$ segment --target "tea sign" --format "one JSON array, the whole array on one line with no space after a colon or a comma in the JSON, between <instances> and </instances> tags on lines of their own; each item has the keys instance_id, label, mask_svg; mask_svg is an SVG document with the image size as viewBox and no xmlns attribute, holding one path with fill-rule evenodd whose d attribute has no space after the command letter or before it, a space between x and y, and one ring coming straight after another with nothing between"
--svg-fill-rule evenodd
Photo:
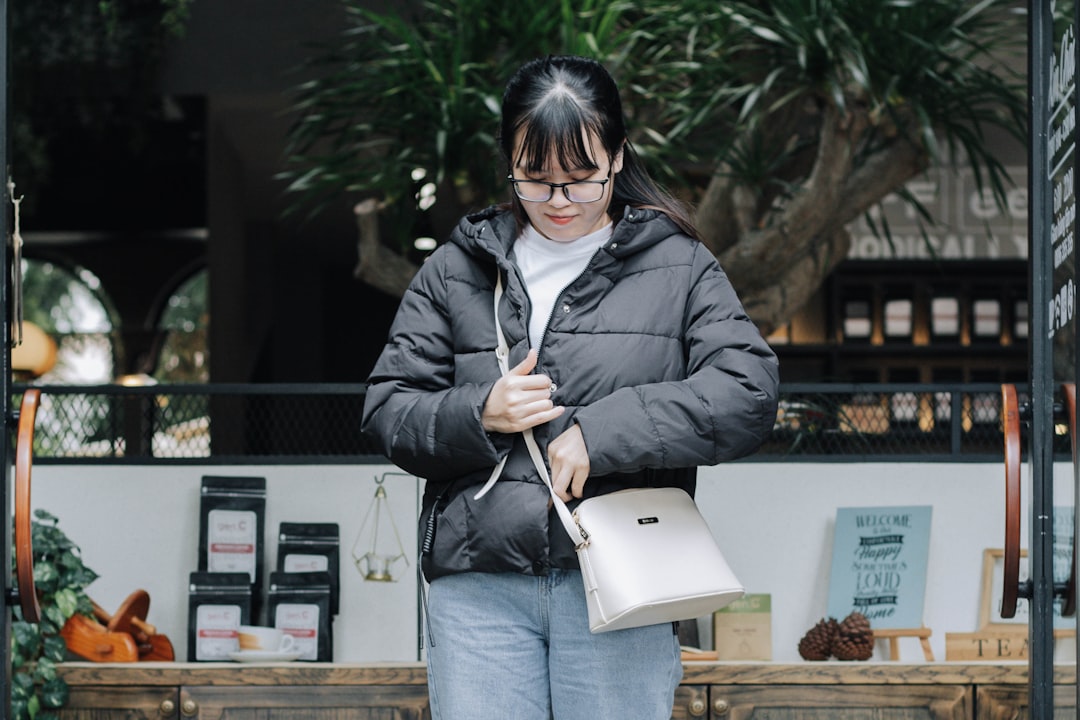
<instances>
[{"instance_id":1,"label":"tea sign","mask_svg":"<svg viewBox=\"0 0 1080 720\"><path fill-rule=\"evenodd\" d=\"M828 615L839 620L856 611L866 616L874 629L915 628L922 626L932 506L837 508L828 601Z\"/></svg>"}]
</instances>

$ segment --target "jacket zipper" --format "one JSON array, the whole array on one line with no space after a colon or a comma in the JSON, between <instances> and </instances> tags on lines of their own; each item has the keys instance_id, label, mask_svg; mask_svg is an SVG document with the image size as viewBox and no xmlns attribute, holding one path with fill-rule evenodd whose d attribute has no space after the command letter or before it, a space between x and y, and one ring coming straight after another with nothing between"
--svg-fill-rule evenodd
<instances>
[{"instance_id":1,"label":"jacket zipper","mask_svg":"<svg viewBox=\"0 0 1080 720\"><path fill-rule=\"evenodd\" d=\"M559 307L561 300L566 290L574 284L592 268L604 246L601 246L593 255L581 273L563 287L557 295L549 313L538 348L538 354L536 368L542 367L542 359L546 336L548 332L555 313L556 308ZM531 311L531 302L530 304L530 313Z\"/></svg>"}]
</instances>

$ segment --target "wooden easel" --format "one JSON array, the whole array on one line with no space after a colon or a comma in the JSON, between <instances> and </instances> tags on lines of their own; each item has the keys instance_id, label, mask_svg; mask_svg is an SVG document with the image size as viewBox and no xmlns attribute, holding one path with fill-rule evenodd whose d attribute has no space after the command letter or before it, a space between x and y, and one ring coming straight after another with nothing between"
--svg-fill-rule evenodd
<instances>
[{"instance_id":1,"label":"wooden easel","mask_svg":"<svg viewBox=\"0 0 1080 720\"><path fill-rule=\"evenodd\" d=\"M934 661L933 653L929 641L931 630L925 627L909 629L874 629L873 634L875 640L889 639L889 660L896 661L900 660L899 647L899 639L903 637L918 637L923 650L925 661L930 662Z\"/></svg>"}]
</instances>

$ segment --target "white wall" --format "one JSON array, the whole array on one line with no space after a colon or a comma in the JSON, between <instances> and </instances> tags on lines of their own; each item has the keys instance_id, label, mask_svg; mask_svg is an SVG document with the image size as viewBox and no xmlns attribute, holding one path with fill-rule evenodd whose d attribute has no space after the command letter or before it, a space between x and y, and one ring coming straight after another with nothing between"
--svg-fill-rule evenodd
<instances>
[{"instance_id":1,"label":"white wall","mask_svg":"<svg viewBox=\"0 0 1080 720\"><path fill-rule=\"evenodd\" d=\"M187 577L197 564L199 490L201 475L255 475L267 477L267 570L276 562L276 530L281 521L337 522L342 530L341 611L334 625L336 662L419 660L415 565L409 567L399 583L364 582L352 564L351 549L375 490L375 478L395 467L377 465L345 466L111 467L38 465L34 467L32 504L58 516L61 528L82 548L85 563L102 576L87 590L94 600L111 612L133 589L147 589L152 599L148 620L173 641L179 659L186 659ZM772 594L773 660L798 662L797 642L826 612L833 525L837 506L933 505L933 513L924 618L936 660L945 660L945 632L973 632L977 627L983 549L1003 545L1004 507L1003 469L999 464L791 463L739 463L701 470L697 500L735 571L749 591ZM392 475L385 480L390 502L410 558L415 556L415 526L420 482ZM1059 488L1055 505L1072 505L1071 464L1055 468ZM916 639L902 639L901 660L920 661L923 655ZM702 646L709 647L710 622L701 621ZM1059 659L1073 657L1071 648L1059 648ZM877 657L888 657L882 643ZM1027 509L1022 537L1027 538Z\"/></svg>"},{"instance_id":2,"label":"white wall","mask_svg":"<svg viewBox=\"0 0 1080 720\"><path fill-rule=\"evenodd\" d=\"M697 499L730 563L749 591L772 594L773 660L798 662L797 642L826 612L835 508L847 506L931 505L933 509L923 623L932 631L930 642L936 660L945 660L945 633L977 631L984 548L1004 546L1004 470L1000 464L918 464L896 463L836 464L741 464L705 469L699 479ZM1055 466L1055 506L1072 504L1071 465ZM924 657L917 639L900 639L900 653L903 661L918 661ZM1025 465L1022 542L1027 547L1029 482ZM1059 647L1059 658L1070 659L1071 647ZM875 657L887 659L887 649L882 642ZM703 623L702 636L710 636Z\"/></svg>"},{"instance_id":3,"label":"white wall","mask_svg":"<svg viewBox=\"0 0 1080 720\"><path fill-rule=\"evenodd\" d=\"M33 468L32 506L44 508L59 518L59 526L82 550L84 563L101 576L86 590L93 600L112 613L130 592L144 588L151 596L148 621L170 638L179 660L187 659L188 576L197 568L198 555L200 483L203 475L261 476L267 478L267 500L264 571L276 568L277 532L280 522L338 522L341 536L341 606L333 627L335 660L344 662L376 660L411 661L418 660L415 556L419 482L413 477L388 476L385 481L386 492L410 563L397 583L363 581L352 560L352 547L376 491L375 479L394 467L369 465L354 466L100 467L49 466L38 464Z\"/></svg>"}]
</instances>

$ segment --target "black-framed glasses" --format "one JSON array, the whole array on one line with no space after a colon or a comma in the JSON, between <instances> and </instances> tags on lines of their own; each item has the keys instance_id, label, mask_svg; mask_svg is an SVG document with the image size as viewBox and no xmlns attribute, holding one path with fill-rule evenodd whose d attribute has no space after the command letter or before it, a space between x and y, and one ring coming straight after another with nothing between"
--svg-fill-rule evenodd
<instances>
[{"instance_id":1,"label":"black-framed glasses","mask_svg":"<svg viewBox=\"0 0 1080 720\"><path fill-rule=\"evenodd\" d=\"M591 203L601 200L604 195L606 185L611 179L610 171L608 177L602 180L583 180L566 183L552 183L536 180L516 179L511 175L506 176L514 188L517 197L524 201L540 203L550 201L556 189L561 189L569 202L574 203Z\"/></svg>"}]
</instances>

